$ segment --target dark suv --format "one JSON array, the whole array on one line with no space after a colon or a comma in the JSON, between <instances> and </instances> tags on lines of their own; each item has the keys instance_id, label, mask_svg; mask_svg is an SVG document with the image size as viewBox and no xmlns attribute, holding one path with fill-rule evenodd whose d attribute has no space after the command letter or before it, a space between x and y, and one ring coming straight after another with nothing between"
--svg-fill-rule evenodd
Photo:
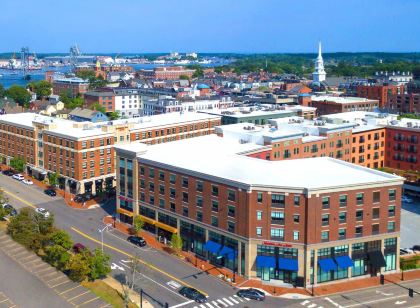
<instances>
[{"instance_id":1,"label":"dark suv","mask_svg":"<svg viewBox=\"0 0 420 308\"><path fill-rule=\"evenodd\" d=\"M206 296L197 290L193 288L187 287L182 287L179 291L180 294L198 303L205 303L207 300Z\"/></svg>"},{"instance_id":2,"label":"dark suv","mask_svg":"<svg viewBox=\"0 0 420 308\"><path fill-rule=\"evenodd\" d=\"M136 236L129 236L127 239L129 242L137 246L142 247L146 246L147 243L146 242L144 239L144 238Z\"/></svg>"},{"instance_id":3,"label":"dark suv","mask_svg":"<svg viewBox=\"0 0 420 308\"><path fill-rule=\"evenodd\" d=\"M257 289L249 288L247 289L243 289L238 291L237 294L239 297L243 297L260 301L263 301L265 298L265 294L261 291Z\"/></svg>"}]
</instances>

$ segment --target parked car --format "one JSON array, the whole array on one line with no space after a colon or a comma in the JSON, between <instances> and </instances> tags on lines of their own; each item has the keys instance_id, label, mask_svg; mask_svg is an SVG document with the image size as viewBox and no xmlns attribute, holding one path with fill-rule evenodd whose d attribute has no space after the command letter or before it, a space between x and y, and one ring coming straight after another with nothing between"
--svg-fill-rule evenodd
<instances>
[{"instance_id":1,"label":"parked car","mask_svg":"<svg viewBox=\"0 0 420 308\"><path fill-rule=\"evenodd\" d=\"M412 248L413 251L417 251L420 252L420 245L414 245Z\"/></svg>"},{"instance_id":2,"label":"parked car","mask_svg":"<svg viewBox=\"0 0 420 308\"><path fill-rule=\"evenodd\" d=\"M47 218L51 215L50 214L46 209L42 208L37 208L35 209L36 213L37 213L41 215L45 218Z\"/></svg>"},{"instance_id":3,"label":"parked car","mask_svg":"<svg viewBox=\"0 0 420 308\"><path fill-rule=\"evenodd\" d=\"M80 253L84 250L87 249L85 245L84 247L84 245L80 243L75 243L77 244L74 244L72 248L75 253Z\"/></svg>"},{"instance_id":4,"label":"parked car","mask_svg":"<svg viewBox=\"0 0 420 308\"><path fill-rule=\"evenodd\" d=\"M412 203L413 201L413 199L412 199L407 196L403 195L401 199L402 202L405 203Z\"/></svg>"},{"instance_id":5,"label":"parked car","mask_svg":"<svg viewBox=\"0 0 420 308\"><path fill-rule=\"evenodd\" d=\"M28 179L24 179L23 181L22 179L22 183L26 184L27 185L33 185L33 182L32 181Z\"/></svg>"},{"instance_id":6,"label":"parked car","mask_svg":"<svg viewBox=\"0 0 420 308\"><path fill-rule=\"evenodd\" d=\"M9 176L13 176L15 173L13 170L9 169L8 170L4 170L2 173L5 175Z\"/></svg>"},{"instance_id":7,"label":"parked car","mask_svg":"<svg viewBox=\"0 0 420 308\"><path fill-rule=\"evenodd\" d=\"M137 246L142 247L146 246L147 243L146 242L144 239L144 238L137 236L129 236L127 239L129 242Z\"/></svg>"},{"instance_id":8,"label":"parked car","mask_svg":"<svg viewBox=\"0 0 420 308\"><path fill-rule=\"evenodd\" d=\"M198 303L205 303L207 300L206 296L197 290L193 288L183 286L179 291L180 294Z\"/></svg>"},{"instance_id":9,"label":"parked car","mask_svg":"<svg viewBox=\"0 0 420 308\"><path fill-rule=\"evenodd\" d=\"M237 294L239 297L243 297L256 300L258 301L262 301L265 300L265 294L261 291L257 289L251 288L247 288L249 289L242 289L237 292Z\"/></svg>"},{"instance_id":10,"label":"parked car","mask_svg":"<svg viewBox=\"0 0 420 308\"><path fill-rule=\"evenodd\" d=\"M76 195L74 199L74 201L78 203L82 203L87 201L87 199L84 195L78 194L80 195Z\"/></svg>"},{"instance_id":11,"label":"parked car","mask_svg":"<svg viewBox=\"0 0 420 308\"><path fill-rule=\"evenodd\" d=\"M45 192L44 193L52 197L56 196L56 191L53 189L47 189L43 191Z\"/></svg>"},{"instance_id":12,"label":"parked car","mask_svg":"<svg viewBox=\"0 0 420 308\"><path fill-rule=\"evenodd\" d=\"M11 177L14 179L21 181L25 179L23 175L21 174L15 174Z\"/></svg>"}]
</instances>

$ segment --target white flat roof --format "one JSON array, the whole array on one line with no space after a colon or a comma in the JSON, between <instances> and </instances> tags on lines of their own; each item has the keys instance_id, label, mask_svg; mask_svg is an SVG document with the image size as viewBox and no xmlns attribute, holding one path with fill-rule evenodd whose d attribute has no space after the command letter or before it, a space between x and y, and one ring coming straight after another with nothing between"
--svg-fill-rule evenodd
<instances>
[{"instance_id":1,"label":"white flat roof","mask_svg":"<svg viewBox=\"0 0 420 308\"><path fill-rule=\"evenodd\" d=\"M263 116L268 115L291 114L295 111L291 110L269 110L268 108L260 109L256 109L256 107L232 107L228 108L220 109L206 110L199 111L201 112L217 115L237 118L250 117Z\"/></svg>"},{"instance_id":2,"label":"white flat roof","mask_svg":"<svg viewBox=\"0 0 420 308\"><path fill-rule=\"evenodd\" d=\"M378 100L372 100L364 98L358 97L341 97L324 95L322 96L312 96L311 99L313 101L325 101L334 102L340 104L360 103L367 102L378 102Z\"/></svg>"},{"instance_id":3,"label":"white flat roof","mask_svg":"<svg viewBox=\"0 0 420 308\"><path fill-rule=\"evenodd\" d=\"M155 165L176 169L182 172L197 174L206 177L210 177L231 182L240 183L247 186L290 188L317 190L333 187L344 187L360 185L377 184L381 185L386 182L397 182L401 185L403 178L349 163L343 161L325 157L277 161L268 161L236 154L249 146L249 144L244 144L213 135L204 136L162 144L148 146L146 152L138 156L138 160Z\"/></svg>"}]
</instances>

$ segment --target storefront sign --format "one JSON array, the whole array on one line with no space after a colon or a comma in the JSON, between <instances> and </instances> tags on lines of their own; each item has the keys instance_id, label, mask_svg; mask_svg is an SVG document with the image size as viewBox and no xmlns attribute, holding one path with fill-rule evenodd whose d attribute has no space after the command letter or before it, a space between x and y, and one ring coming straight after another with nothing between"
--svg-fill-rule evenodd
<instances>
[{"instance_id":1,"label":"storefront sign","mask_svg":"<svg viewBox=\"0 0 420 308\"><path fill-rule=\"evenodd\" d=\"M285 247L289 248L293 246L290 244L280 243L267 241L263 241L263 245L273 246L280 247Z\"/></svg>"},{"instance_id":2,"label":"storefront sign","mask_svg":"<svg viewBox=\"0 0 420 308\"><path fill-rule=\"evenodd\" d=\"M128 198L124 196L118 196L119 199L125 201L129 202L133 202L133 199Z\"/></svg>"}]
</instances>

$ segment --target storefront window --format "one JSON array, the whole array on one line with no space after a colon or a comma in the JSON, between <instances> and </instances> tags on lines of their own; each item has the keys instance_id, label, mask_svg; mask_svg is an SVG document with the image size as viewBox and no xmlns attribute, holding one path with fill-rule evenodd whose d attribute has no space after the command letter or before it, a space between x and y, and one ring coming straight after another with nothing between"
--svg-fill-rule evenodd
<instances>
[{"instance_id":1,"label":"storefront window","mask_svg":"<svg viewBox=\"0 0 420 308\"><path fill-rule=\"evenodd\" d=\"M396 254L387 254L386 256L385 254L385 258L386 264L385 271L389 271L397 269L396 268Z\"/></svg>"},{"instance_id":2,"label":"storefront window","mask_svg":"<svg viewBox=\"0 0 420 308\"><path fill-rule=\"evenodd\" d=\"M364 259L360 259L356 260L352 260L354 261L354 265L352 268L352 277L360 276L365 274L365 263Z\"/></svg>"}]
</instances>

